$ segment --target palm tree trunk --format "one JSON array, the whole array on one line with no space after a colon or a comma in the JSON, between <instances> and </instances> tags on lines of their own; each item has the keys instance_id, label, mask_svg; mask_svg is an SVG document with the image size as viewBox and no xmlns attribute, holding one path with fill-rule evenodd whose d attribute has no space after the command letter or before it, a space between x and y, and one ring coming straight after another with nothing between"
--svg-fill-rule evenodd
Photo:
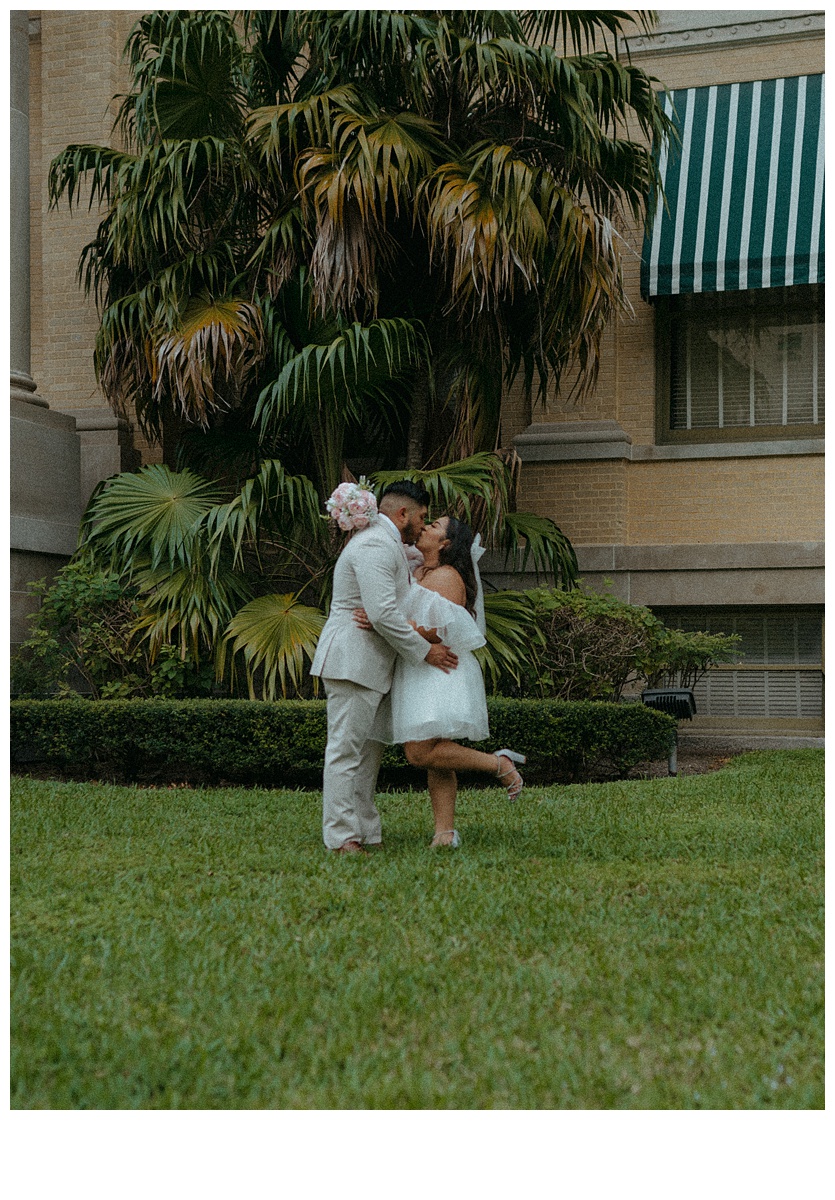
<instances>
[{"instance_id":1,"label":"palm tree trunk","mask_svg":"<svg viewBox=\"0 0 835 1200\"><path fill-rule=\"evenodd\" d=\"M407 469L420 469L425 461L425 444L428 419L430 392L428 372L421 372L417 378L413 398L408 437L406 465Z\"/></svg>"},{"instance_id":2,"label":"palm tree trunk","mask_svg":"<svg viewBox=\"0 0 835 1200\"><path fill-rule=\"evenodd\" d=\"M166 407L162 412L162 443L163 463L172 470L177 470L177 453L181 437L185 427L185 423L180 413Z\"/></svg>"}]
</instances>

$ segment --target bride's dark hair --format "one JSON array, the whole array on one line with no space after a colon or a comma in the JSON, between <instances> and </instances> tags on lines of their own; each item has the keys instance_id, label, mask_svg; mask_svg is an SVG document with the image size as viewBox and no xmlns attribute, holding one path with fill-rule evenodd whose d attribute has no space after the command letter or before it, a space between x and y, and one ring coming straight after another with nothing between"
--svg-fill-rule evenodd
<instances>
[{"instance_id":1,"label":"bride's dark hair","mask_svg":"<svg viewBox=\"0 0 835 1200\"><path fill-rule=\"evenodd\" d=\"M451 565L459 574L464 582L466 593L466 607L471 614L475 616L475 604L477 592L476 578L471 555L471 549L474 537L472 530L467 524L449 515L446 533L450 543L439 551L439 565Z\"/></svg>"}]
</instances>

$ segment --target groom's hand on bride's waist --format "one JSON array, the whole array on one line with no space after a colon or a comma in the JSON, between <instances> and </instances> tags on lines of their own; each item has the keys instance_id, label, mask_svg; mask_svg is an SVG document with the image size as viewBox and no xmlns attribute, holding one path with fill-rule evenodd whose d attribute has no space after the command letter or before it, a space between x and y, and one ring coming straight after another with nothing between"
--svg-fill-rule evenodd
<instances>
[{"instance_id":1,"label":"groom's hand on bride's waist","mask_svg":"<svg viewBox=\"0 0 835 1200\"><path fill-rule=\"evenodd\" d=\"M450 648L440 643L431 645L424 661L448 673L456 668L458 664L458 657Z\"/></svg>"}]
</instances>

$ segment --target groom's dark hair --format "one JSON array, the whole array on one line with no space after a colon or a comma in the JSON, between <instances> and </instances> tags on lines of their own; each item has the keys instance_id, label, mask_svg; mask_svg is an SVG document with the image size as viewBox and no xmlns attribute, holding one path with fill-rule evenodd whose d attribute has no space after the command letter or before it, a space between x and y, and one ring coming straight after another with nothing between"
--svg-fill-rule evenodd
<instances>
[{"instance_id":1,"label":"groom's dark hair","mask_svg":"<svg viewBox=\"0 0 835 1200\"><path fill-rule=\"evenodd\" d=\"M388 485L384 490L380 499L381 503L389 496L405 498L420 506L430 506L430 495L422 486L410 480L403 479Z\"/></svg>"}]
</instances>

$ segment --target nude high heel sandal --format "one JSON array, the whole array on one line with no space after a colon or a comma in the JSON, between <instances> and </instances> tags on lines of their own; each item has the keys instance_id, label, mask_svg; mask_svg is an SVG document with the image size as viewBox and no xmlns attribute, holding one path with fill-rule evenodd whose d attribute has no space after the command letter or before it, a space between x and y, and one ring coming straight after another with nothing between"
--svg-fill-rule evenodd
<instances>
[{"instance_id":1,"label":"nude high heel sandal","mask_svg":"<svg viewBox=\"0 0 835 1200\"><path fill-rule=\"evenodd\" d=\"M513 764L523 764L527 761L525 756L507 749L502 749L496 752L497 764L496 778L501 779L509 777L514 777L511 782L505 785L508 799L511 803L516 800L523 789L524 783L521 775L512 764L510 770L502 771L501 757L507 759Z\"/></svg>"},{"instance_id":2,"label":"nude high heel sandal","mask_svg":"<svg viewBox=\"0 0 835 1200\"><path fill-rule=\"evenodd\" d=\"M440 831L434 835L431 844L432 849L456 849L461 847L461 837L457 830ZM451 841L447 843L436 843L434 838L445 834L450 833L453 835Z\"/></svg>"}]
</instances>

